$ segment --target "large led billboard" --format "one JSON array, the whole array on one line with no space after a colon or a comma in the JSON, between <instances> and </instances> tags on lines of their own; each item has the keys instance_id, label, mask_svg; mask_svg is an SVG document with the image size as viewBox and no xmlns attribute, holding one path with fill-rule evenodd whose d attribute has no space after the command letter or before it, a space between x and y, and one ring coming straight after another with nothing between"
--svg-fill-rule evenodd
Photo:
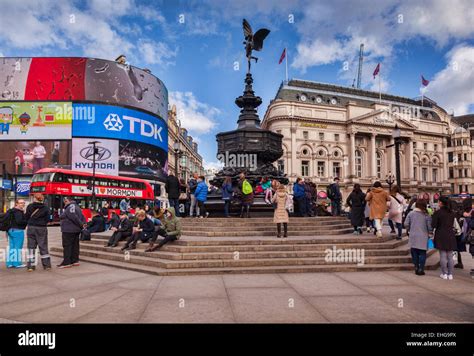
<instances>
[{"instance_id":1,"label":"large led billboard","mask_svg":"<svg viewBox=\"0 0 474 356\"><path fill-rule=\"evenodd\" d=\"M83 100L128 106L145 110L163 118L167 121L168 99L168 92L163 82L147 71L129 65L107 60L77 57L55 57L15 58L0 58L0 101L20 100L25 101L79 101Z\"/></svg>"}]
</instances>

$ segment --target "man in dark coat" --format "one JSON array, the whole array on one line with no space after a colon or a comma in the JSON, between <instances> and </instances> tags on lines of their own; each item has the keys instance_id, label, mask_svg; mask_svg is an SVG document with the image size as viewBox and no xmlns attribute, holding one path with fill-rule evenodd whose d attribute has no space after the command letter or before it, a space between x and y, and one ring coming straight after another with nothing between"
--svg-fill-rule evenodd
<instances>
[{"instance_id":1,"label":"man in dark coat","mask_svg":"<svg viewBox=\"0 0 474 356\"><path fill-rule=\"evenodd\" d=\"M180 184L178 178L174 176L175 175L171 172L170 172L166 180L165 187L167 193L170 206L175 208L176 216L180 217L179 216L179 204Z\"/></svg>"}]
</instances>

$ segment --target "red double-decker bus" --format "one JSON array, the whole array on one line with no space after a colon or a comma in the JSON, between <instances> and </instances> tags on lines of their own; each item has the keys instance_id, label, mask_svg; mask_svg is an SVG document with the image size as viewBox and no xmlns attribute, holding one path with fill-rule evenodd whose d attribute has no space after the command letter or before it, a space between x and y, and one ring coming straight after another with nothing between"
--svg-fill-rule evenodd
<instances>
[{"instance_id":1,"label":"red double-decker bus","mask_svg":"<svg viewBox=\"0 0 474 356\"><path fill-rule=\"evenodd\" d=\"M53 216L53 222L59 221L59 215L64 206L63 197L68 196L74 199L83 210L84 215L88 220L91 216L91 209L100 209L107 201L110 205L109 216L112 211L119 213L119 204L121 200L127 197L130 199L131 213L138 206L142 206L146 204L152 205L154 201L154 192L150 183L142 179L113 176L96 173L95 178L95 186L96 204L93 208L92 197L92 173L52 168L47 168L37 171L33 177L30 189L30 194L41 193L46 197L45 202L51 209Z\"/></svg>"}]
</instances>

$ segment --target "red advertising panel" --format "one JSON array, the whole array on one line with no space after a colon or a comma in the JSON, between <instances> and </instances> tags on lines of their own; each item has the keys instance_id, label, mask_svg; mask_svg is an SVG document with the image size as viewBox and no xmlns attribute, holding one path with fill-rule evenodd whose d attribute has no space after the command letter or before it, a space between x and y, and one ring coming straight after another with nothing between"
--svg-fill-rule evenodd
<instances>
[{"instance_id":1,"label":"red advertising panel","mask_svg":"<svg viewBox=\"0 0 474 356\"><path fill-rule=\"evenodd\" d=\"M33 58L29 70L24 100L83 100L85 96L85 88L84 83L85 69L87 58L47 58Z\"/></svg>"}]
</instances>

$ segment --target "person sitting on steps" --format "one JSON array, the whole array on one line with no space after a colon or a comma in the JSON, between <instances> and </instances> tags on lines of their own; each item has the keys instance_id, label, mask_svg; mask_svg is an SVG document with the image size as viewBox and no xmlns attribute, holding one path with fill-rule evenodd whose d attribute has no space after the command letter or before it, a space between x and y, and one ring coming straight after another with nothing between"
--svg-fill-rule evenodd
<instances>
[{"instance_id":1,"label":"person sitting on steps","mask_svg":"<svg viewBox=\"0 0 474 356\"><path fill-rule=\"evenodd\" d=\"M153 236L150 241L149 247L144 252L152 252L160 248L167 243L171 241L175 241L179 239L181 235L181 224L180 219L176 217L175 213L174 208L170 207L165 212L165 218L163 222L163 227L158 229ZM155 245L156 240L159 235L165 238Z\"/></svg>"},{"instance_id":2,"label":"person sitting on steps","mask_svg":"<svg viewBox=\"0 0 474 356\"><path fill-rule=\"evenodd\" d=\"M151 219L147 217L145 210L141 210L137 213L136 217L138 221L138 226L134 228L133 233L127 240L125 246L121 249L122 251L127 250L131 250L136 249L136 245L139 239L143 242L147 242L153 237L155 229L154 223Z\"/></svg>"},{"instance_id":3,"label":"person sitting on steps","mask_svg":"<svg viewBox=\"0 0 474 356\"><path fill-rule=\"evenodd\" d=\"M109 247L116 247L119 241L129 238L132 234L133 226L132 222L128 219L128 214L125 210L120 213L120 221L118 227L112 227L111 229L113 233L107 244L104 246Z\"/></svg>"}]
</instances>

